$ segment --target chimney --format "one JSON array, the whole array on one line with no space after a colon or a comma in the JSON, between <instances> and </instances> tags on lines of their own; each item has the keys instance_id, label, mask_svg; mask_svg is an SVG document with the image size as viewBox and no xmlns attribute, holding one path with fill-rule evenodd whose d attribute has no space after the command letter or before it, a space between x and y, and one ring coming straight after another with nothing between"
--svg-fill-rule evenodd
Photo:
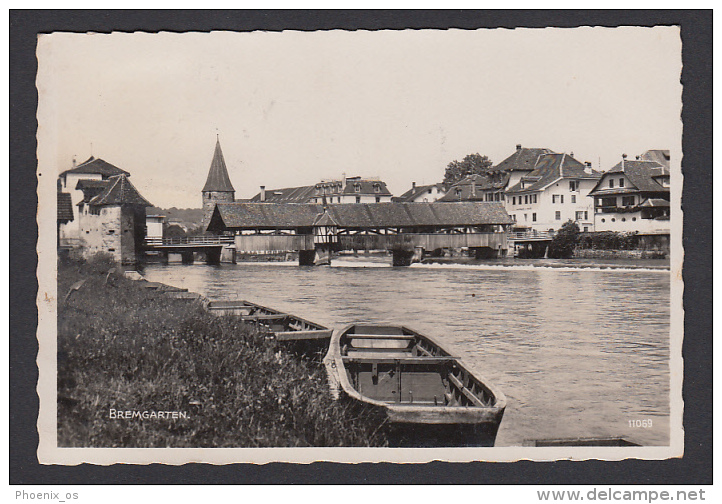
<instances>
[{"instance_id":1,"label":"chimney","mask_svg":"<svg viewBox=\"0 0 722 504\"><path fill-rule=\"evenodd\" d=\"M414 182L416 181L412 182L412 189L415 189L416 187L416 182Z\"/></svg>"},{"instance_id":2,"label":"chimney","mask_svg":"<svg viewBox=\"0 0 722 504\"><path fill-rule=\"evenodd\" d=\"M569 153L570 157L574 157L574 152L572 151Z\"/></svg>"},{"instance_id":3,"label":"chimney","mask_svg":"<svg viewBox=\"0 0 722 504\"><path fill-rule=\"evenodd\" d=\"M584 168L584 172L588 174L592 174L592 163L588 161L587 160L584 164L585 166Z\"/></svg>"},{"instance_id":4,"label":"chimney","mask_svg":"<svg viewBox=\"0 0 722 504\"><path fill-rule=\"evenodd\" d=\"M522 145L521 144L517 144L516 146L516 150L519 151L522 149Z\"/></svg>"},{"instance_id":5,"label":"chimney","mask_svg":"<svg viewBox=\"0 0 722 504\"><path fill-rule=\"evenodd\" d=\"M638 154L635 159L638 160L640 160L640 156Z\"/></svg>"},{"instance_id":6,"label":"chimney","mask_svg":"<svg viewBox=\"0 0 722 504\"><path fill-rule=\"evenodd\" d=\"M342 173L342 192L345 192L346 186L346 174L344 173Z\"/></svg>"},{"instance_id":7,"label":"chimney","mask_svg":"<svg viewBox=\"0 0 722 504\"><path fill-rule=\"evenodd\" d=\"M73 168L76 167L77 161L76 162L76 158L77 157L73 156L72 163Z\"/></svg>"},{"instance_id":8,"label":"chimney","mask_svg":"<svg viewBox=\"0 0 722 504\"><path fill-rule=\"evenodd\" d=\"M476 196L476 184L475 179L472 175L471 184L471 196L472 198Z\"/></svg>"},{"instance_id":9,"label":"chimney","mask_svg":"<svg viewBox=\"0 0 722 504\"><path fill-rule=\"evenodd\" d=\"M260 187L260 200L261 202L265 202L266 200L266 196L265 187L266 186L262 185Z\"/></svg>"}]
</instances>

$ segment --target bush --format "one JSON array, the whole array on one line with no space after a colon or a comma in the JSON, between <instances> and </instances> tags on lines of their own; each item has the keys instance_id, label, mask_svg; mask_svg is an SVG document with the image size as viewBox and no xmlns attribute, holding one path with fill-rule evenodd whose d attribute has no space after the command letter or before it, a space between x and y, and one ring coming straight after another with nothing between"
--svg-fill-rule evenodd
<instances>
[{"instance_id":1,"label":"bush","mask_svg":"<svg viewBox=\"0 0 722 504\"><path fill-rule=\"evenodd\" d=\"M608 231L602 231L604 232L584 233L579 240L579 248L583 249L604 250L633 250L639 248L639 235L635 232L624 233Z\"/></svg>"},{"instance_id":2,"label":"bush","mask_svg":"<svg viewBox=\"0 0 722 504\"><path fill-rule=\"evenodd\" d=\"M568 258L572 256L579 241L579 237L580 233L578 225L569 219L554 236L548 250L548 257L553 258Z\"/></svg>"}]
</instances>

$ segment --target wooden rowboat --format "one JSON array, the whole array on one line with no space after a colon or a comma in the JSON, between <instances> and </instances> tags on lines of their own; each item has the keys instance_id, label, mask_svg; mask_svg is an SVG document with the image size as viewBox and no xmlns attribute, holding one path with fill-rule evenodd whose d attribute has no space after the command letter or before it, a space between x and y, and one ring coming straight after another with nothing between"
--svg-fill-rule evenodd
<instances>
[{"instance_id":1,"label":"wooden rowboat","mask_svg":"<svg viewBox=\"0 0 722 504\"><path fill-rule=\"evenodd\" d=\"M337 396L341 391L350 399L381 408L386 414L389 443L394 446L493 446L506 404L506 398L501 392L477 374L473 374L458 358L451 355L431 338L403 326L368 324L354 324L334 332L324 361L332 391Z\"/></svg>"},{"instance_id":2,"label":"wooden rowboat","mask_svg":"<svg viewBox=\"0 0 722 504\"><path fill-rule=\"evenodd\" d=\"M244 321L256 324L273 335L279 341L303 341L318 340L325 346L328 342L332 334L332 330L321 325L278 310L242 300L233 300L231 301L209 301L206 307L209 312L218 315L234 315Z\"/></svg>"}]
</instances>

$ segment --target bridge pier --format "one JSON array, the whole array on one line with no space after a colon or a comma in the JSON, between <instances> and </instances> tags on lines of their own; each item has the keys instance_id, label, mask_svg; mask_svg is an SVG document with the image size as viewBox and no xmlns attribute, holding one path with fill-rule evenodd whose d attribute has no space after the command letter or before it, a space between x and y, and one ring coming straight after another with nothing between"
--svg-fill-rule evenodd
<instances>
[{"instance_id":1,"label":"bridge pier","mask_svg":"<svg viewBox=\"0 0 722 504\"><path fill-rule=\"evenodd\" d=\"M401 249L393 249L392 252L392 266L410 266L416 250Z\"/></svg>"},{"instance_id":2,"label":"bridge pier","mask_svg":"<svg viewBox=\"0 0 722 504\"><path fill-rule=\"evenodd\" d=\"M516 243L515 246L517 258L526 259L536 259L545 258L547 253L550 242L548 241L529 241L531 242Z\"/></svg>"},{"instance_id":3,"label":"bridge pier","mask_svg":"<svg viewBox=\"0 0 722 504\"><path fill-rule=\"evenodd\" d=\"M219 265L221 261L221 248L215 247L217 248L210 248L205 250L205 254L206 264L211 265Z\"/></svg>"},{"instance_id":4,"label":"bridge pier","mask_svg":"<svg viewBox=\"0 0 722 504\"><path fill-rule=\"evenodd\" d=\"M331 250L329 247L319 246L315 248L314 265L331 265Z\"/></svg>"},{"instance_id":5,"label":"bridge pier","mask_svg":"<svg viewBox=\"0 0 722 504\"><path fill-rule=\"evenodd\" d=\"M299 262L299 266L313 266L314 264L316 253L315 249L311 250L299 250L298 253Z\"/></svg>"},{"instance_id":6,"label":"bridge pier","mask_svg":"<svg viewBox=\"0 0 722 504\"><path fill-rule=\"evenodd\" d=\"M493 259L498 257L498 251L490 247L471 247L469 251L474 253L474 258L478 260L481 259Z\"/></svg>"},{"instance_id":7,"label":"bridge pier","mask_svg":"<svg viewBox=\"0 0 722 504\"><path fill-rule=\"evenodd\" d=\"M182 251L181 254L182 263L185 264L193 264L194 262L194 252L192 251Z\"/></svg>"}]
</instances>

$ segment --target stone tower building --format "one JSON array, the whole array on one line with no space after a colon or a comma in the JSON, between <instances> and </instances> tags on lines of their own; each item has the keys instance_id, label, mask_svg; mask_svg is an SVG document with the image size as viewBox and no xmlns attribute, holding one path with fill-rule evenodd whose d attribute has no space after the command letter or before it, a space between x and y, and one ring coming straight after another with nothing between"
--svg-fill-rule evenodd
<instances>
[{"instance_id":1,"label":"stone tower building","mask_svg":"<svg viewBox=\"0 0 722 504\"><path fill-rule=\"evenodd\" d=\"M218 137L213 158L206 182L202 192L203 205L204 215L202 225L205 231L210 221L216 203L231 203L235 201L235 191L230 181L220 144Z\"/></svg>"}]
</instances>

